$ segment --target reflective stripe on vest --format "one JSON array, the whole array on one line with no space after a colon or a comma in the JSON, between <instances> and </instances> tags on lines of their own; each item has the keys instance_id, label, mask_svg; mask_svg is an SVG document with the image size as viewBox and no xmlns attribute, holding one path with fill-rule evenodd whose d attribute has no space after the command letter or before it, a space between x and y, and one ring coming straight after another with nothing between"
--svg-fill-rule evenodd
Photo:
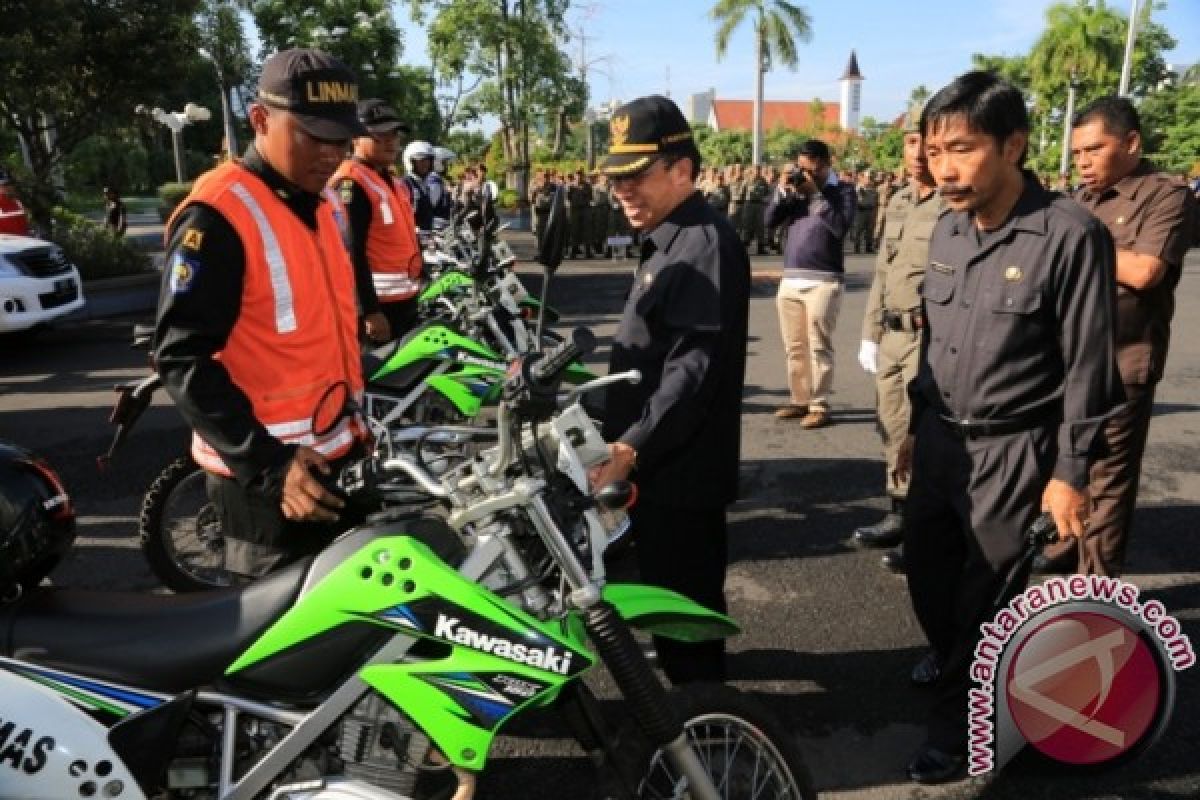
<instances>
[{"instance_id":1,"label":"reflective stripe on vest","mask_svg":"<svg viewBox=\"0 0 1200 800\"><path fill-rule=\"evenodd\" d=\"M357 421L341 420L334 430L320 436L313 435L311 417L331 386L344 382L356 396L362 391L361 363L357 340L357 317L353 270L336 221L337 203L317 203L315 229L306 224L258 175L231 161L201 175L177 213L197 202L211 207L229 223L241 241L245 257L241 297L229 299L240 304L240 311L222 350L213 356L251 403L253 416L269 436L285 444L310 447L332 459L346 453L363 430ZM194 432L191 450L196 463L209 471L230 477L231 469L207 442ZM167 230L174 231L177 217L173 216Z\"/></svg>"},{"instance_id":2,"label":"reflective stripe on vest","mask_svg":"<svg viewBox=\"0 0 1200 800\"><path fill-rule=\"evenodd\" d=\"M280 333L287 333L295 331L297 327L292 292L287 270L287 265L280 250L278 240L262 209L244 185L236 183L231 186L231 191L246 207L258 227L269 269L270 281L274 296L276 330Z\"/></svg>"},{"instance_id":3,"label":"reflective stripe on vest","mask_svg":"<svg viewBox=\"0 0 1200 800\"><path fill-rule=\"evenodd\" d=\"M374 171L371 167L356 159L348 159L341 166L333 178L334 184L349 177L370 197L374 195L378 200L379 213L374 215L367 231L367 241L363 243L376 295L381 302L394 302L410 298L420 290L420 275L423 264L411 206L407 195L395 180Z\"/></svg>"}]
</instances>

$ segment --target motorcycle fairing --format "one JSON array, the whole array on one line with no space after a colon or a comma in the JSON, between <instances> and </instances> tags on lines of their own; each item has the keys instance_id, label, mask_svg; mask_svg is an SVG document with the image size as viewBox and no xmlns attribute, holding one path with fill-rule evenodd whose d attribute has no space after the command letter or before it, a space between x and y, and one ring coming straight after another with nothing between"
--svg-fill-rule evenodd
<instances>
[{"instance_id":1,"label":"motorcycle fairing","mask_svg":"<svg viewBox=\"0 0 1200 800\"><path fill-rule=\"evenodd\" d=\"M675 592L663 588L639 584L608 584L602 591L602 595L630 625L653 634L685 642L694 642L726 638L740 633L740 628L730 617L707 608Z\"/></svg>"},{"instance_id":2,"label":"motorcycle fairing","mask_svg":"<svg viewBox=\"0 0 1200 800\"><path fill-rule=\"evenodd\" d=\"M419 302L428 302L444 294L460 289L472 287L473 281L469 276L457 271L448 271L426 287L419 295Z\"/></svg>"},{"instance_id":3,"label":"motorcycle fairing","mask_svg":"<svg viewBox=\"0 0 1200 800\"><path fill-rule=\"evenodd\" d=\"M348 621L366 621L433 644L422 648L422 661L367 665L358 675L406 715L427 734L454 765L472 769L482 768L494 733L511 714L527 704L543 702L567 682L591 667L595 660L582 641L557 620L541 622L453 570L422 543L409 536L399 535L370 540L303 593L296 604L260 636L226 671L231 677L313 638L325 635Z\"/></svg>"}]
</instances>

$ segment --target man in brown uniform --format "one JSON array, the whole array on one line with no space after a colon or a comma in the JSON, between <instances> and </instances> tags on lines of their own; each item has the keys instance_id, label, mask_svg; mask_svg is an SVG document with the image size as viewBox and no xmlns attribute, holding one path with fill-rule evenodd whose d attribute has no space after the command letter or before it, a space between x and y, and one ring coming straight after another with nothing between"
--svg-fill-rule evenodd
<instances>
[{"instance_id":1,"label":"man in brown uniform","mask_svg":"<svg viewBox=\"0 0 1200 800\"><path fill-rule=\"evenodd\" d=\"M1142 158L1142 140L1138 113L1127 99L1113 96L1097 99L1073 119L1072 154L1084 185L1074 198L1106 225L1116 245L1117 327L1116 357L1126 401L1105 424L1106 454L1095 462L1090 471L1088 492L1094 504L1090 526L1077 547L1073 539L1049 549L1044 569L1073 566L1077 556L1080 572L1116 576L1122 572L1157 383L1162 378L1169 342L1175 292L1189 242L1194 204L1186 188Z\"/></svg>"},{"instance_id":2,"label":"man in brown uniform","mask_svg":"<svg viewBox=\"0 0 1200 800\"><path fill-rule=\"evenodd\" d=\"M904 119L903 156L912 180L892 197L887 207L885 227L865 314L859 360L863 369L876 375L878 417L886 461L886 488L893 510L879 523L854 530L853 540L864 547L893 547L901 543L903 502L907 492L907 480L899 480L895 472L897 451L908 433L911 409L905 388L916 376L920 352L920 332L923 326L921 291L927 265L930 236L944 207L925 158L919 126L921 107L913 106ZM883 564L894 571L903 570L902 552L898 549L884 555Z\"/></svg>"}]
</instances>

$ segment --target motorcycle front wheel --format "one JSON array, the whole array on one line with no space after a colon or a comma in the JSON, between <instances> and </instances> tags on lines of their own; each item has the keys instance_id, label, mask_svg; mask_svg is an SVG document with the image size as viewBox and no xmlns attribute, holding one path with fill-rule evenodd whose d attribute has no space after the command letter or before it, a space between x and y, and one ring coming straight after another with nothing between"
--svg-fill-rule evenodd
<instances>
[{"instance_id":1,"label":"motorcycle front wheel","mask_svg":"<svg viewBox=\"0 0 1200 800\"><path fill-rule=\"evenodd\" d=\"M669 702L684 725L685 736L717 789L718 797L728 800L816 800L811 778L791 734L758 702L734 688L719 684L692 683L676 687L668 693ZM640 800L689 797L686 780L675 769L662 749L652 746L630 719L620 734L623 787L606 786L604 794L610 797L631 796Z\"/></svg>"},{"instance_id":2,"label":"motorcycle front wheel","mask_svg":"<svg viewBox=\"0 0 1200 800\"><path fill-rule=\"evenodd\" d=\"M158 476L144 498L139 520L139 534L143 552L152 570L164 585L178 592L204 591L233 585L234 579L225 569L225 543L218 512L207 496L204 472L188 454L171 462Z\"/></svg>"}]
</instances>

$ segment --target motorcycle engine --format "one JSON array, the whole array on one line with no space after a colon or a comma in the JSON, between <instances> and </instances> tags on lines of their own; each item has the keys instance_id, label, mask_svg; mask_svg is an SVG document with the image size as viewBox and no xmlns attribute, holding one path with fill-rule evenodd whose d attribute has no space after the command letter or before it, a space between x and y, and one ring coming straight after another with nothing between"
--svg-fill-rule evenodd
<instances>
[{"instance_id":1,"label":"motorcycle engine","mask_svg":"<svg viewBox=\"0 0 1200 800\"><path fill-rule=\"evenodd\" d=\"M343 718L338 739L340 757L344 764L344 773L349 778L383 788L402 796L413 796L419 770L425 766L425 760L430 751L430 740L412 725L410 721L378 694L369 691Z\"/></svg>"}]
</instances>

